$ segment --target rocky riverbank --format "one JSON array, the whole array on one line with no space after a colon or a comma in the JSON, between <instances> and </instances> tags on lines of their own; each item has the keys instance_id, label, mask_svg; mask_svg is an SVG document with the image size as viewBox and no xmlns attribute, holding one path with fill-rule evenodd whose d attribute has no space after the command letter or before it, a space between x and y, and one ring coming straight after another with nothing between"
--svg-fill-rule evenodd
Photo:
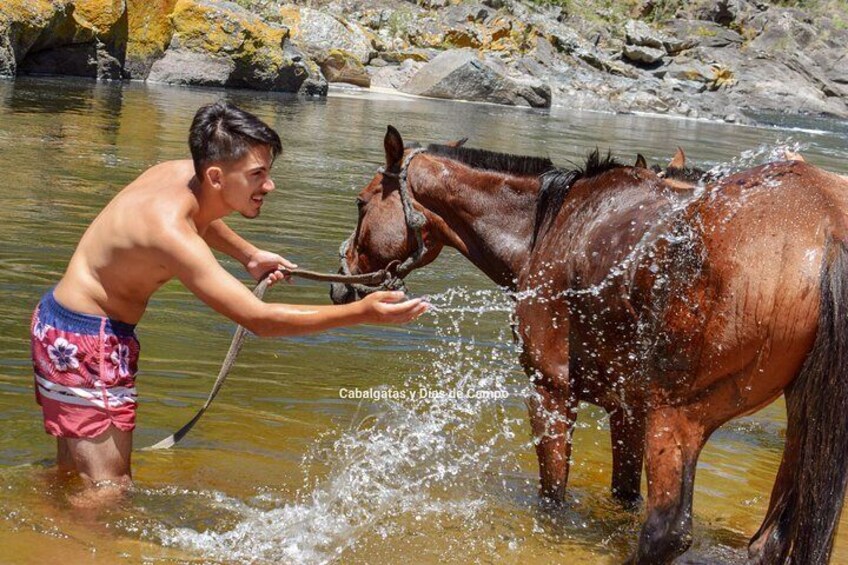
<instances>
[{"instance_id":1,"label":"rocky riverbank","mask_svg":"<svg viewBox=\"0 0 848 565\"><path fill-rule=\"evenodd\" d=\"M617 112L641 111L746 122L751 112L827 115L848 119L848 2L841 0L804 1L805 10L771 2L736 0L677 2L670 0L636 0L600 3L576 0L541 3L528 0L315 0L293 3L270 0L5 0L0 7L0 75L60 74L107 79L132 79L175 84L250 88L326 96L328 82L389 88L416 95L536 107L557 106Z\"/></svg>"}]
</instances>

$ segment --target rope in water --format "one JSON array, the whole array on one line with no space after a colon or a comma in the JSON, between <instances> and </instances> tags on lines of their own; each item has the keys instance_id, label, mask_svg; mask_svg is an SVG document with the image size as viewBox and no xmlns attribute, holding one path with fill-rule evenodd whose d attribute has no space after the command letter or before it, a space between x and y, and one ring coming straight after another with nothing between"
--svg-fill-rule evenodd
<instances>
[{"instance_id":1,"label":"rope in water","mask_svg":"<svg viewBox=\"0 0 848 565\"><path fill-rule=\"evenodd\" d=\"M243 326L238 325L232 339L230 346L211 391L205 403L191 420L170 436L153 445L142 450L156 450L170 448L183 439L205 413L221 389L243 346L247 331ZM359 275L344 275L320 273L299 269L280 269L283 273L292 276L316 281L375 286L379 288L389 288L395 279L388 268L376 272ZM266 274L256 286L253 292L258 299L262 300L268 287L268 277Z\"/></svg>"}]
</instances>

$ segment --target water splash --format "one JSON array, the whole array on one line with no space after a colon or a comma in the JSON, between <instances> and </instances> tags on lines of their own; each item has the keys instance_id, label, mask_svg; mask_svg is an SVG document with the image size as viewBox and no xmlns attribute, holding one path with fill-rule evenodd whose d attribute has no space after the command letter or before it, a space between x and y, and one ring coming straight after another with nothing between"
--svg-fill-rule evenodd
<instances>
[{"instance_id":1,"label":"water splash","mask_svg":"<svg viewBox=\"0 0 848 565\"><path fill-rule=\"evenodd\" d=\"M744 150L738 155L729 160L714 164L708 171L708 176L719 178L750 168L763 164L786 160L785 151L796 153L801 153L809 148L811 144L807 142L800 142L790 137L783 139L778 139L773 143L764 143L753 149Z\"/></svg>"},{"instance_id":2,"label":"water splash","mask_svg":"<svg viewBox=\"0 0 848 565\"><path fill-rule=\"evenodd\" d=\"M335 434L305 458L306 484L294 502L286 503L267 493L245 502L216 492L210 502L230 515L231 528L207 529L157 527L156 535L164 545L195 551L209 558L248 563L326 563L335 561L375 531L383 537L403 534L404 525L444 518L468 523L486 508L487 497L494 496L485 478L515 469L514 455L507 446L518 433L526 433L524 418L511 416L506 403L521 403L530 391L527 382L517 370L516 355L507 331L503 331L497 342L478 343L467 335L468 322L478 323L481 317L511 312L512 304L502 292L453 290L430 298L439 344L421 353L422 374L410 375L395 392L405 392L403 399L387 393L355 427ZM318 470L329 462L329 468L324 474Z\"/></svg>"}]
</instances>

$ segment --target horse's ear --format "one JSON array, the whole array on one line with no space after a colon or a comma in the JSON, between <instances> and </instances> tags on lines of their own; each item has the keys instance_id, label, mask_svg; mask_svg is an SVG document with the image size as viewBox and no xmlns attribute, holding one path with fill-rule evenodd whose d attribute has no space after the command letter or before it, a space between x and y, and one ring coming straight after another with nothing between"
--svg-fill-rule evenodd
<instances>
[{"instance_id":1,"label":"horse's ear","mask_svg":"<svg viewBox=\"0 0 848 565\"><path fill-rule=\"evenodd\" d=\"M806 160L800 153L794 152L788 149L784 149L784 156L785 160L790 161L798 161L805 162Z\"/></svg>"},{"instance_id":2,"label":"horse's ear","mask_svg":"<svg viewBox=\"0 0 848 565\"><path fill-rule=\"evenodd\" d=\"M684 152L681 147L678 146L677 150L674 155L667 168L677 168L681 169L685 168L686 161L686 157Z\"/></svg>"},{"instance_id":3,"label":"horse's ear","mask_svg":"<svg viewBox=\"0 0 848 565\"><path fill-rule=\"evenodd\" d=\"M637 153L637 156L636 161L634 166L637 168L647 169L648 167L645 157L640 153Z\"/></svg>"},{"instance_id":4,"label":"horse's ear","mask_svg":"<svg viewBox=\"0 0 848 565\"><path fill-rule=\"evenodd\" d=\"M402 160L404 151L404 144L401 136L397 129L390 125L389 124L384 140L384 146L386 157L386 168L387 170L392 168Z\"/></svg>"},{"instance_id":5,"label":"horse's ear","mask_svg":"<svg viewBox=\"0 0 848 565\"><path fill-rule=\"evenodd\" d=\"M468 137L465 137L460 139L446 143L446 146L456 148L461 147L468 141Z\"/></svg>"}]
</instances>

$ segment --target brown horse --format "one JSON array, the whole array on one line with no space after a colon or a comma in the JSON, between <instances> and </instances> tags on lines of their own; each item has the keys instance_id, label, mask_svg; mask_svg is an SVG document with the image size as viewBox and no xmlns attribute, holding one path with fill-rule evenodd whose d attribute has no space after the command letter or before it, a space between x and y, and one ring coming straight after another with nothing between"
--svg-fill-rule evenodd
<instances>
[{"instance_id":1,"label":"brown horse","mask_svg":"<svg viewBox=\"0 0 848 565\"><path fill-rule=\"evenodd\" d=\"M802 162L777 162L732 175L699 191L674 189L649 169L619 165L594 153L583 170L554 170L549 161L462 148L405 149L399 133L391 127L385 137L386 165L359 194L359 222L344 251L345 270L366 273L406 259L406 272L432 262L445 244L457 249L498 284L515 292L522 360L538 391L529 411L536 438L543 496L562 498L568 477L572 433L578 400L599 404L610 413L613 459L613 494L623 500L638 500L643 456L648 480L647 516L632 563L669 563L691 545L692 499L697 458L712 432L732 418L754 412L786 394L788 418L785 449L764 522L748 548L755 563L827 563L830 553L848 476L848 226L848 181ZM331 293L337 302L353 299L356 292L336 285Z\"/></svg>"}]
</instances>

